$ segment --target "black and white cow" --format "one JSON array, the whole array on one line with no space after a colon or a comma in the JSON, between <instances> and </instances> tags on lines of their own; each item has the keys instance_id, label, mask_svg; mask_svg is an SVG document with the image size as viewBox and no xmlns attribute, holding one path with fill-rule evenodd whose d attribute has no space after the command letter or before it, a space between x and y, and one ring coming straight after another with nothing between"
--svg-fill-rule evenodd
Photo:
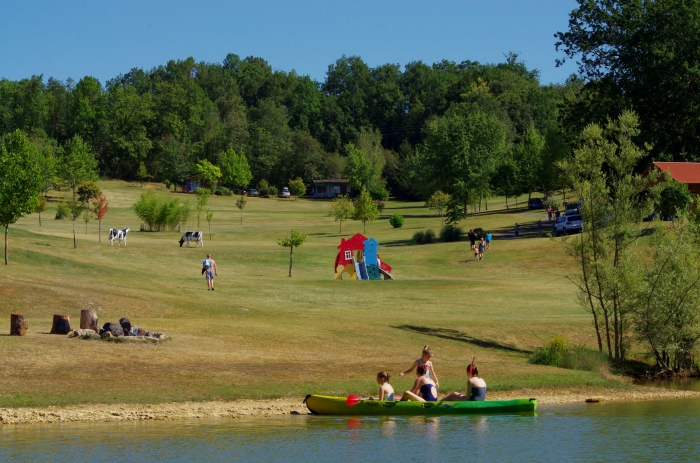
<instances>
[{"instance_id":1,"label":"black and white cow","mask_svg":"<svg viewBox=\"0 0 700 463\"><path fill-rule=\"evenodd\" d=\"M109 229L109 236L110 244L113 245L113 240L118 240L118 246L123 242L126 247L126 239L127 235L130 230L129 228L126 228L122 230L116 229Z\"/></svg>"},{"instance_id":2,"label":"black and white cow","mask_svg":"<svg viewBox=\"0 0 700 463\"><path fill-rule=\"evenodd\" d=\"M197 248L201 242L202 249L204 246L201 230L196 232L185 232L179 241L181 248L185 242L188 243L186 247L190 247L190 241L195 241Z\"/></svg>"}]
</instances>

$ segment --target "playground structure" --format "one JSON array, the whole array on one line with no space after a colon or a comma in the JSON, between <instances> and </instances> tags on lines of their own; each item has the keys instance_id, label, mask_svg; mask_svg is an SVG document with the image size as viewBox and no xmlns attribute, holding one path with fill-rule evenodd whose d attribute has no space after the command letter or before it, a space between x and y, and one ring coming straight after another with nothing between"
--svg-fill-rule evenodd
<instances>
[{"instance_id":1,"label":"playground structure","mask_svg":"<svg viewBox=\"0 0 700 463\"><path fill-rule=\"evenodd\" d=\"M344 274L348 275L348 279L363 280L395 280L391 274L392 267L381 261L377 250L380 244L373 238L368 238L358 233L349 239L341 238L341 244L337 247L339 251L335 260L335 279L343 279Z\"/></svg>"}]
</instances>

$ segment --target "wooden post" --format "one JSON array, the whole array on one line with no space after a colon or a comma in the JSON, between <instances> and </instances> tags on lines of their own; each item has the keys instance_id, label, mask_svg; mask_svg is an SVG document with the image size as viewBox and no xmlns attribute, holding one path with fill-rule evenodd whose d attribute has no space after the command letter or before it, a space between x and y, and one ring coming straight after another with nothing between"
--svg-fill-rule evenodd
<instances>
[{"instance_id":1,"label":"wooden post","mask_svg":"<svg viewBox=\"0 0 700 463\"><path fill-rule=\"evenodd\" d=\"M89 329L99 331L98 324L98 317L94 309L87 309L81 310L80 325L80 329Z\"/></svg>"},{"instance_id":2,"label":"wooden post","mask_svg":"<svg viewBox=\"0 0 700 463\"><path fill-rule=\"evenodd\" d=\"M69 333L71 330L69 320L69 316L67 315L54 314L53 318L53 322L50 334L60 334L64 335Z\"/></svg>"},{"instance_id":3,"label":"wooden post","mask_svg":"<svg viewBox=\"0 0 700 463\"><path fill-rule=\"evenodd\" d=\"M11 316L11 320L10 335L19 336L24 336L28 328L28 324L24 315L12 313Z\"/></svg>"}]
</instances>

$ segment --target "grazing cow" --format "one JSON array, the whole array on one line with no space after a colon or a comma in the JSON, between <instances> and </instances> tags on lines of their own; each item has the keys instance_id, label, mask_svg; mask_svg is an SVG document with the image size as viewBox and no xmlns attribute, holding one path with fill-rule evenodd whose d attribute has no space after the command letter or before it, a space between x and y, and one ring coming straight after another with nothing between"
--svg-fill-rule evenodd
<instances>
[{"instance_id":1,"label":"grazing cow","mask_svg":"<svg viewBox=\"0 0 700 463\"><path fill-rule=\"evenodd\" d=\"M190 241L195 241L197 248L201 242L202 249L204 247L202 235L201 230L196 232L185 232L179 241L181 248L185 242L188 243L186 247L190 247Z\"/></svg>"},{"instance_id":2,"label":"grazing cow","mask_svg":"<svg viewBox=\"0 0 700 463\"><path fill-rule=\"evenodd\" d=\"M127 235L130 230L129 228L126 228L122 230L116 229L109 229L109 241L112 246L114 240L118 240L118 246L123 242L126 247L126 239Z\"/></svg>"}]
</instances>

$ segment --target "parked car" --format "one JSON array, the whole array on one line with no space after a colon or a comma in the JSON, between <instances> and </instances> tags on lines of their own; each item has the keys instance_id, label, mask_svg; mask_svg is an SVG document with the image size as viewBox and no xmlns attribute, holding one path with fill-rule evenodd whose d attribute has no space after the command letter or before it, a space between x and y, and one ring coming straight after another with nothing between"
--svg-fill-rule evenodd
<instances>
[{"instance_id":1,"label":"parked car","mask_svg":"<svg viewBox=\"0 0 700 463\"><path fill-rule=\"evenodd\" d=\"M571 202L566 205L566 210L580 210L581 206L581 203L579 202Z\"/></svg>"},{"instance_id":2,"label":"parked car","mask_svg":"<svg viewBox=\"0 0 700 463\"><path fill-rule=\"evenodd\" d=\"M291 196L290 192L288 188L289 187L284 187L279 194L279 197L284 198L290 198Z\"/></svg>"},{"instance_id":3,"label":"parked car","mask_svg":"<svg viewBox=\"0 0 700 463\"><path fill-rule=\"evenodd\" d=\"M248 193L248 196L252 197L256 197L258 196L258 192L257 189L250 189Z\"/></svg>"},{"instance_id":4,"label":"parked car","mask_svg":"<svg viewBox=\"0 0 700 463\"><path fill-rule=\"evenodd\" d=\"M528 202L528 209L542 209L544 208L544 204L541 198L530 198Z\"/></svg>"},{"instance_id":5,"label":"parked car","mask_svg":"<svg viewBox=\"0 0 700 463\"><path fill-rule=\"evenodd\" d=\"M564 216L579 215L581 214L580 210L576 209L567 209L561 214Z\"/></svg>"},{"instance_id":6,"label":"parked car","mask_svg":"<svg viewBox=\"0 0 700 463\"><path fill-rule=\"evenodd\" d=\"M579 215L564 215L559 218L555 223L553 229L553 234L556 236L565 235L574 232L580 232L582 229L582 217Z\"/></svg>"}]
</instances>

